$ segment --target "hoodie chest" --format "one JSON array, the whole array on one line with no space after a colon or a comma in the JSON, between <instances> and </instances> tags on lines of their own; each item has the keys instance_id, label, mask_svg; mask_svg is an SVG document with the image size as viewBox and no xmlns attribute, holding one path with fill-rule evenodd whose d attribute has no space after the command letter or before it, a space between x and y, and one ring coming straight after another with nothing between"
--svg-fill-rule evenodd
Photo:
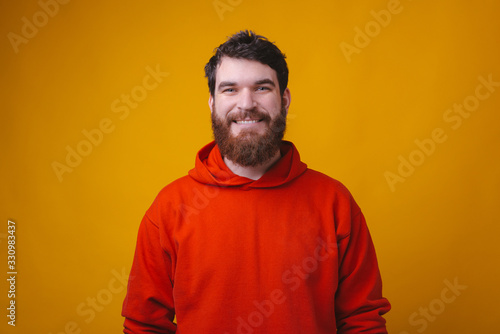
<instances>
[{"instance_id":1,"label":"hoodie chest","mask_svg":"<svg viewBox=\"0 0 500 334\"><path fill-rule=\"evenodd\" d=\"M264 283L274 282L274 288L282 289L288 284L296 284L315 280L326 265L328 271L336 267L336 243L332 238L334 234L331 207L318 210L317 203L306 196L304 192L278 189L254 189L246 191L229 189L207 190L201 188L179 209L185 211L179 215L175 236L177 246L176 277L186 284L177 285L182 293L191 294L203 293L206 287L223 281L227 288L232 285L235 289L245 285L250 290L260 288ZM292 273L302 267L307 274L304 280L296 281L298 276Z\"/></svg>"}]
</instances>

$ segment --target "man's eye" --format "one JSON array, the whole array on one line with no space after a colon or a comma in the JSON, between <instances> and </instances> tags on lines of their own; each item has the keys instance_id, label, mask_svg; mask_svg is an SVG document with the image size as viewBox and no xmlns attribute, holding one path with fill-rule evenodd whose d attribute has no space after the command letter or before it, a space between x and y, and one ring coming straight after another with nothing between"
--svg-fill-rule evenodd
<instances>
[{"instance_id":1,"label":"man's eye","mask_svg":"<svg viewBox=\"0 0 500 334\"><path fill-rule=\"evenodd\" d=\"M270 88L265 86L260 86L262 87L258 87L257 90L262 91L270 90Z\"/></svg>"},{"instance_id":2,"label":"man's eye","mask_svg":"<svg viewBox=\"0 0 500 334\"><path fill-rule=\"evenodd\" d=\"M233 92L236 90L233 88L227 88L222 91L224 92Z\"/></svg>"}]
</instances>

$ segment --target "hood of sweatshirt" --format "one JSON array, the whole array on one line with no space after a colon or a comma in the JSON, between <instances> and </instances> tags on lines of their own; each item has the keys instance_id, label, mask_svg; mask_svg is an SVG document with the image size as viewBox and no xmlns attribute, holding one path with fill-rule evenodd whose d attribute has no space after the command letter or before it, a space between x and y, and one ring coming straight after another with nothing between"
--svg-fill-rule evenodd
<instances>
[{"instance_id":1,"label":"hood of sweatshirt","mask_svg":"<svg viewBox=\"0 0 500 334\"><path fill-rule=\"evenodd\" d=\"M281 153L281 157L259 180L254 180L234 174L225 164L221 154L217 145L213 141L201 149L196 156L195 167L189 171L189 176L201 183L210 185L226 187L259 188L266 188L277 187L291 181L299 176L306 171L307 165L300 160L299 153L292 142L283 141L280 149Z\"/></svg>"}]
</instances>

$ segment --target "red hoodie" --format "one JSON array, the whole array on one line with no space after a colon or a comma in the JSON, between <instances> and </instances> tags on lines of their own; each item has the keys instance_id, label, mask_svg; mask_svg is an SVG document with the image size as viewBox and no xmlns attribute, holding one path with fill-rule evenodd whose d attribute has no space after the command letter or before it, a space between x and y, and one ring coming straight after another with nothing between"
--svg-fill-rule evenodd
<instances>
[{"instance_id":1,"label":"red hoodie","mask_svg":"<svg viewBox=\"0 0 500 334\"><path fill-rule=\"evenodd\" d=\"M199 151L193 171L163 188L147 212L140 225L135 255L122 314L125 318L124 333L237 334L279 334L386 333L384 315L390 308L390 304L382 295L382 285L374 248L363 215L347 189L339 182L305 166L292 142L283 142L281 149L282 158L257 181L235 175L227 168L216 145L212 142Z\"/></svg>"}]
</instances>

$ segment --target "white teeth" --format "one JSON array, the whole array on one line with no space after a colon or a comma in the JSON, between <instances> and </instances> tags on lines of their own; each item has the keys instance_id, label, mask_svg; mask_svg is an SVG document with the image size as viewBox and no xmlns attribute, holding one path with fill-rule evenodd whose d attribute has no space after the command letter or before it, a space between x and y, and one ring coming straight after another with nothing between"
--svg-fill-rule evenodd
<instances>
[{"instance_id":1,"label":"white teeth","mask_svg":"<svg viewBox=\"0 0 500 334\"><path fill-rule=\"evenodd\" d=\"M236 121L237 124L249 124L256 123L259 121L257 120L244 120L242 121Z\"/></svg>"}]
</instances>

